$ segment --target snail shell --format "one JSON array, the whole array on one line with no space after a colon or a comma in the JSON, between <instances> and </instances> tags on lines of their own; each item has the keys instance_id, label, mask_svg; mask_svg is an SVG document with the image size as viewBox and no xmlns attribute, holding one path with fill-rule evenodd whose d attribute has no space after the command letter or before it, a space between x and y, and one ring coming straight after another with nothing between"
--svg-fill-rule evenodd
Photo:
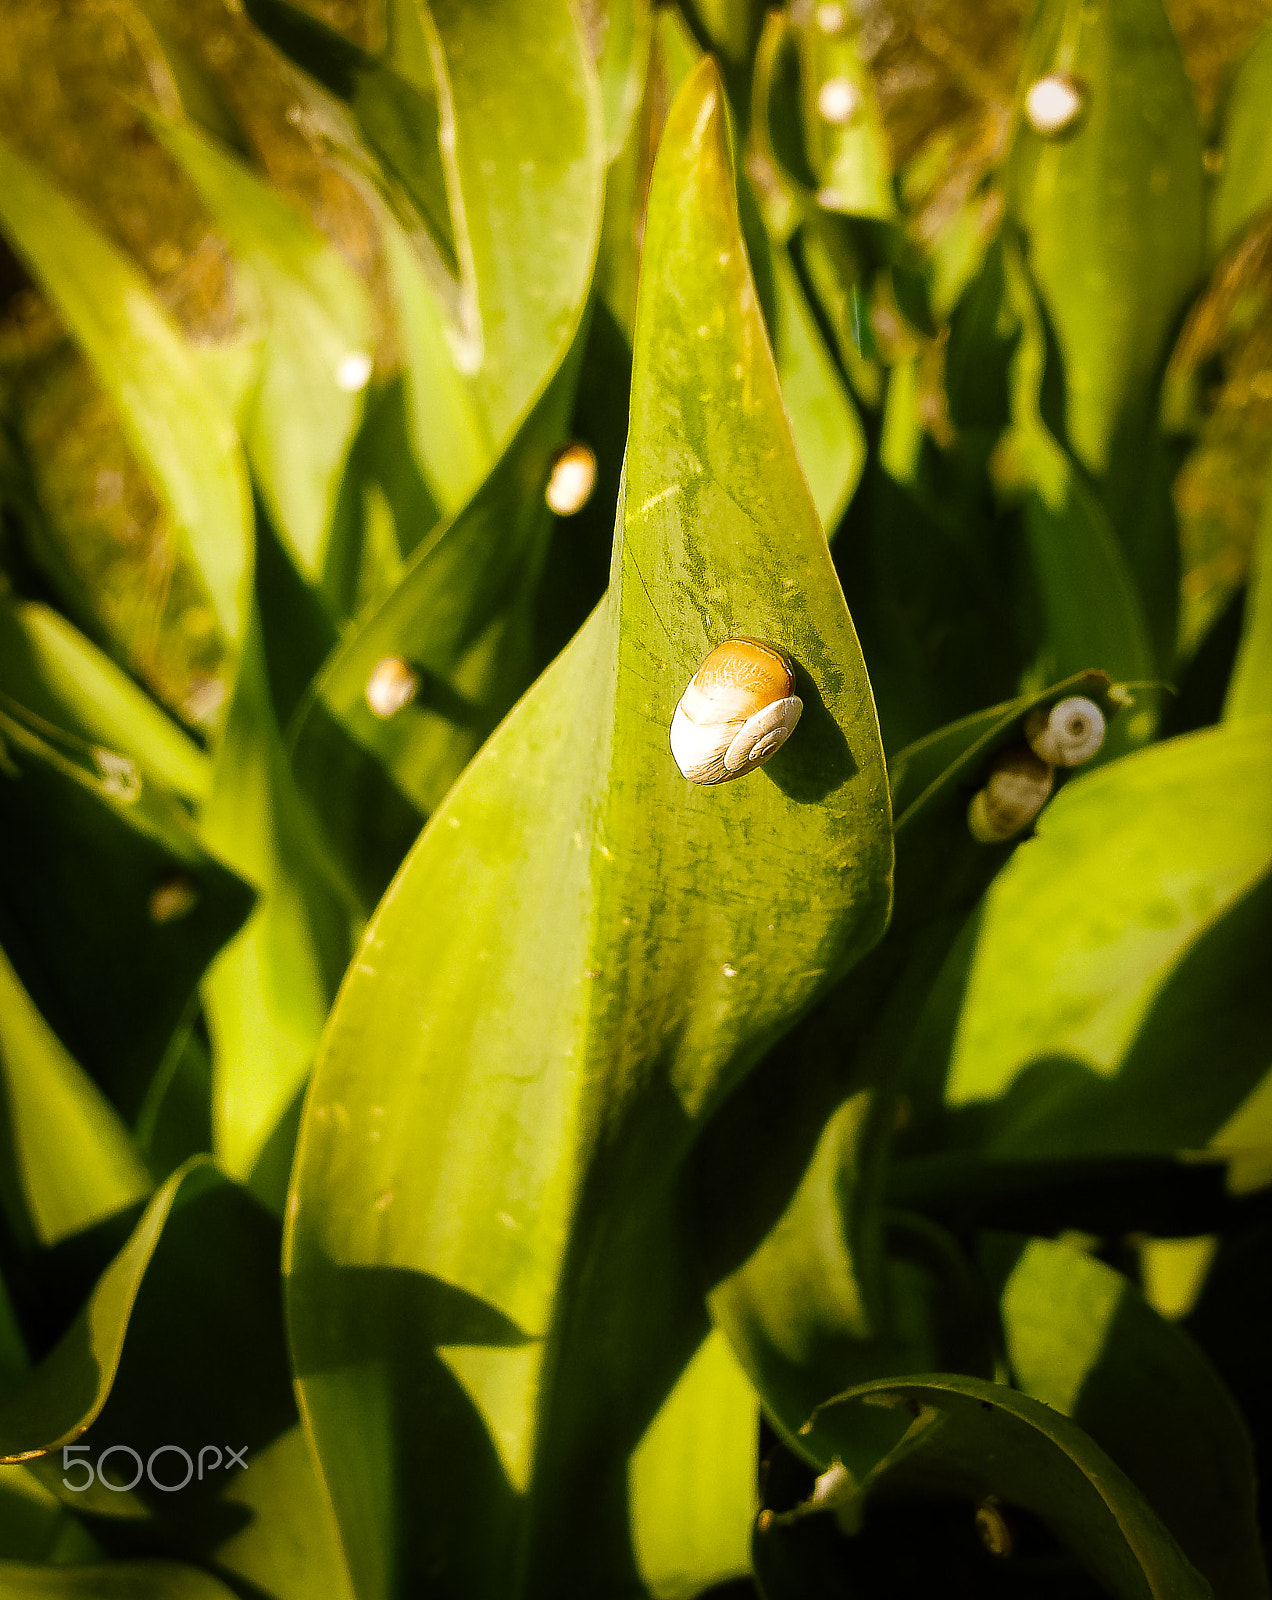
<instances>
[{"instance_id":1,"label":"snail shell","mask_svg":"<svg viewBox=\"0 0 1272 1600\"><path fill-rule=\"evenodd\" d=\"M1038 708L1029 714L1024 725L1025 737L1035 754L1052 766L1074 767L1092 759L1102 746L1105 734L1105 719L1098 705L1087 697L1075 696L1062 700L1049 709Z\"/></svg>"},{"instance_id":2,"label":"snail shell","mask_svg":"<svg viewBox=\"0 0 1272 1600\"><path fill-rule=\"evenodd\" d=\"M682 774L692 783L712 785L741 777L764 764L787 739L802 715L802 700L793 693L795 679L791 662L781 651L752 638L731 638L713 649L694 675L677 705L670 731L671 751Z\"/></svg>"},{"instance_id":3,"label":"snail shell","mask_svg":"<svg viewBox=\"0 0 1272 1600\"><path fill-rule=\"evenodd\" d=\"M988 844L1004 841L1024 829L1035 819L1052 791L1053 768L1030 749L1019 747L1004 752L996 760L987 784L972 799L968 812L968 825L973 837L979 842Z\"/></svg>"}]
</instances>

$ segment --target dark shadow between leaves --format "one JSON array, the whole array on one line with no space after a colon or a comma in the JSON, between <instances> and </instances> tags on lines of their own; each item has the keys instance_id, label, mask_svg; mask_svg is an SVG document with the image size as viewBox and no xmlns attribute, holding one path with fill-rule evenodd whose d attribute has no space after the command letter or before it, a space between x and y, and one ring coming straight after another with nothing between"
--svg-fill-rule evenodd
<instances>
[{"instance_id":1,"label":"dark shadow between leaves","mask_svg":"<svg viewBox=\"0 0 1272 1600\"><path fill-rule=\"evenodd\" d=\"M842 730L825 705L819 689L807 670L796 660L795 665L795 692L803 702L803 710L797 730L763 770L789 799L802 804L818 802L850 780L859 770Z\"/></svg>"}]
</instances>

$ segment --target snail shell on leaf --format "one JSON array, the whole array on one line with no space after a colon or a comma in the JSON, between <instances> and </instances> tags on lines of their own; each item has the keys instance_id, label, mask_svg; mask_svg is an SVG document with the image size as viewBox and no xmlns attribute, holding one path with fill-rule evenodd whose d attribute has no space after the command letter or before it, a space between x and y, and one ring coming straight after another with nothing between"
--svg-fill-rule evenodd
<instances>
[{"instance_id":1,"label":"snail shell on leaf","mask_svg":"<svg viewBox=\"0 0 1272 1600\"><path fill-rule=\"evenodd\" d=\"M1004 752L996 760L987 784L972 799L968 812L968 828L977 841L986 844L1001 842L1021 831L1035 819L1053 789L1053 768L1030 749L1019 747Z\"/></svg>"},{"instance_id":2,"label":"snail shell on leaf","mask_svg":"<svg viewBox=\"0 0 1272 1600\"><path fill-rule=\"evenodd\" d=\"M1102 746L1105 734L1105 719L1098 705L1086 697L1074 696L1062 700L1049 709L1038 708L1029 714L1024 725L1025 736L1033 752L1051 766L1074 767L1092 759Z\"/></svg>"},{"instance_id":3,"label":"snail shell on leaf","mask_svg":"<svg viewBox=\"0 0 1272 1600\"><path fill-rule=\"evenodd\" d=\"M780 651L755 639L731 638L713 649L694 675L677 705L670 731L671 751L681 772L692 783L712 785L741 777L764 764L787 739L802 715L802 700L793 693L795 680L791 661Z\"/></svg>"}]
</instances>

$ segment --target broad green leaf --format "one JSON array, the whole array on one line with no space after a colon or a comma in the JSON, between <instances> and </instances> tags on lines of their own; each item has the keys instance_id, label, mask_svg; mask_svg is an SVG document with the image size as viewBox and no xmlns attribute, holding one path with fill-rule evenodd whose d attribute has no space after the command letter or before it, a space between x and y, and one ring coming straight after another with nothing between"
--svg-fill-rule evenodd
<instances>
[{"instance_id":1,"label":"broad green leaf","mask_svg":"<svg viewBox=\"0 0 1272 1600\"><path fill-rule=\"evenodd\" d=\"M204 1192L216 1179L208 1157L197 1157L157 1188L123 1249L103 1273L85 1306L58 1342L18 1388L0 1400L0 1459L19 1462L56 1449L80 1435L100 1412L114 1381L127 1328L140 1285L170 1212L183 1190L187 1196Z\"/></svg>"},{"instance_id":2,"label":"broad green leaf","mask_svg":"<svg viewBox=\"0 0 1272 1600\"><path fill-rule=\"evenodd\" d=\"M722 1335L712 1330L689 1363L633 1453L629 1468L633 1544L642 1581L656 1600L689 1600L707 1586L749 1573L750 1528L755 1515L759 1417L757 1396Z\"/></svg>"},{"instance_id":3,"label":"broad green leaf","mask_svg":"<svg viewBox=\"0 0 1272 1600\"><path fill-rule=\"evenodd\" d=\"M15 1600L231 1600L235 1592L203 1570L168 1560L115 1562L101 1565L30 1565L0 1560L0 1588Z\"/></svg>"},{"instance_id":4,"label":"broad green leaf","mask_svg":"<svg viewBox=\"0 0 1272 1600\"><path fill-rule=\"evenodd\" d=\"M1191 1565L1139 1489L1076 1424L1038 1401L1011 1389L972 1378L940 1374L860 1385L818 1409L817 1424L821 1434L838 1439L846 1456L860 1432L878 1434L890 1425L898 1441L861 1486L846 1475L820 1500L823 1508L851 1510L863 1491L885 1493L889 1499L959 1497L971 1508L989 1495L1037 1515L1114 1600L1210 1600L1211 1588Z\"/></svg>"},{"instance_id":5,"label":"broad green leaf","mask_svg":"<svg viewBox=\"0 0 1272 1600\"><path fill-rule=\"evenodd\" d=\"M239 265L255 282L263 298L268 325L258 380L243 428L244 444L271 516L305 577L315 585L324 577L337 489L372 368L371 306L364 285L335 248L301 213L240 163L190 125L154 119L153 131L193 183L227 238Z\"/></svg>"},{"instance_id":6,"label":"broad green leaf","mask_svg":"<svg viewBox=\"0 0 1272 1600\"><path fill-rule=\"evenodd\" d=\"M1019 848L992 887L978 934L947 1082L947 1102L957 1105L998 1097L1033 1063L1062 1056L1072 1076L1114 1079L1126 1067L1128 1052L1177 962L1252 887L1272 859L1272 721L1253 719L1159 744L1070 780L1041 816L1037 838Z\"/></svg>"},{"instance_id":7,"label":"broad green leaf","mask_svg":"<svg viewBox=\"0 0 1272 1600\"><path fill-rule=\"evenodd\" d=\"M1065 368L1067 433L1078 458L1094 472L1107 468L1114 433L1123 414L1145 402L1163 342L1202 268L1202 147L1192 90L1162 0L1103 0L1084 6L1068 0L1043 0L1031 25L1021 78L1020 101L1034 80L1051 73L1073 75L1084 85L1081 119L1060 138L1044 138L1019 113L1008 169L1008 205L1028 236L1030 263L1059 340Z\"/></svg>"},{"instance_id":8,"label":"broad green leaf","mask_svg":"<svg viewBox=\"0 0 1272 1600\"><path fill-rule=\"evenodd\" d=\"M251 902L250 889L211 854L181 805L148 778L136 760L119 750L58 729L13 703L0 701L0 734L5 756L0 768L0 824L6 837L19 844L0 855L0 939L37 1006L73 1056L129 1120L136 1112L209 963L246 918Z\"/></svg>"},{"instance_id":9,"label":"broad green leaf","mask_svg":"<svg viewBox=\"0 0 1272 1600\"><path fill-rule=\"evenodd\" d=\"M0 224L50 299L114 403L130 443L150 469L157 487L185 537L206 583L222 633L236 645L246 622L252 570L252 511L247 477L233 426L203 382L193 356L152 295L142 275L38 169L6 147L0 145Z\"/></svg>"},{"instance_id":10,"label":"broad green leaf","mask_svg":"<svg viewBox=\"0 0 1272 1600\"><path fill-rule=\"evenodd\" d=\"M1266 108L1272 87L1272 27L1265 25L1237 72L1226 104L1221 148L1223 164L1209 207L1208 247L1212 259L1218 257L1272 200L1272 142L1267 125Z\"/></svg>"},{"instance_id":11,"label":"broad green leaf","mask_svg":"<svg viewBox=\"0 0 1272 1600\"><path fill-rule=\"evenodd\" d=\"M1265 496L1257 547L1254 552L1246 601L1243 633L1224 705L1224 719L1230 722L1272 714L1272 489Z\"/></svg>"},{"instance_id":12,"label":"broad green leaf","mask_svg":"<svg viewBox=\"0 0 1272 1600\"><path fill-rule=\"evenodd\" d=\"M433 818L379 909L334 1011L305 1115L295 1174L287 1261L290 1326L303 1404L362 1600L373 1600L417 1579L502 1596L594 1589L605 1573L631 1582L625 1461L704 1333L701 1299L675 1247L675 1182L698 1128L766 1047L878 936L889 900L890 832L878 729L856 639L794 451L739 231L719 78L704 63L674 102L654 177L645 240L622 525L607 600L475 759ZM738 632L771 638L791 649L806 710L797 734L759 775L711 790L686 784L666 748L671 713L688 677L713 643Z\"/></svg>"},{"instance_id":13,"label":"broad green leaf","mask_svg":"<svg viewBox=\"0 0 1272 1600\"><path fill-rule=\"evenodd\" d=\"M452 522L440 524L412 556L394 590L329 657L299 713L292 739L294 768L352 901L370 912L418 832L474 753L525 687L529 673L532 609L553 521L542 498L555 449L565 435L578 361L570 360L472 500ZM367 687L379 662L396 658L408 664L419 685L412 701L387 719L372 712Z\"/></svg>"},{"instance_id":14,"label":"broad green leaf","mask_svg":"<svg viewBox=\"0 0 1272 1600\"><path fill-rule=\"evenodd\" d=\"M1033 1238L1026 1245L1002 1289L1002 1307L1007 1353L1018 1386L1027 1394L1078 1422L1145 1494L1192 1564L1210 1581L1216 1600L1256 1600L1269 1594L1255 1512L1253 1453L1240 1413L1200 1350L1183 1331L1160 1319L1120 1273L1069 1244Z\"/></svg>"},{"instance_id":15,"label":"broad green leaf","mask_svg":"<svg viewBox=\"0 0 1272 1600\"><path fill-rule=\"evenodd\" d=\"M347 924L313 854L271 704L258 625L253 623L245 640L243 664L215 764L213 786L203 812L203 835L260 893L259 903L243 928L212 964L203 988L214 1062L214 1148L227 1173L246 1180L269 1154L269 1144L303 1089L347 950ZM277 1205L284 1190L290 1151L284 1151L254 1181L257 1192Z\"/></svg>"},{"instance_id":16,"label":"broad green leaf","mask_svg":"<svg viewBox=\"0 0 1272 1600\"><path fill-rule=\"evenodd\" d=\"M0 599L0 677L5 693L44 720L92 742L127 754L161 785L188 801L198 802L207 791L211 765L201 749L128 676L57 612L40 602Z\"/></svg>"},{"instance_id":17,"label":"broad green leaf","mask_svg":"<svg viewBox=\"0 0 1272 1600\"><path fill-rule=\"evenodd\" d=\"M19 1236L29 1230L39 1246L48 1247L120 1211L149 1194L152 1180L117 1112L64 1048L31 1001L4 953L0 950L0 1073L3 1079L5 1133L11 1167L0 1193L12 1227Z\"/></svg>"}]
</instances>

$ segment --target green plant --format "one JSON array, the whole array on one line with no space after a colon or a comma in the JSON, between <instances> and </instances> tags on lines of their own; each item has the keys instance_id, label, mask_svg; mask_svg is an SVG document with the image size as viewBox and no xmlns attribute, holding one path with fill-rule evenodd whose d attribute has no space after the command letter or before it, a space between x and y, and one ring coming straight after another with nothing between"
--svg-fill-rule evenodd
<instances>
[{"instance_id":1,"label":"green plant","mask_svg":"<svg viewBox=\"0 0 1272 1600\"><path fill-rule=\"evenodd\" d=\"M1237 1600L1266 1595L1267 1281L1272 1134L1265 972L1272 884L1272 593L1269 564L1269 40L1257 8L1117 4L809 6L405 0L372 6L107 0L77 8L13 8L14 64L0 80L0 230L10 243L0 335L0 807L0 1586L5 1594L302 1597L1005 1593ZM800 723L764 770L716 787L685 783L667 746L676 701L710 648L738 634L771 641L793 659ZM987 845L968 832L968 805L1053 704L1080 695L1108 720L1096 757L1059 779L1031 829ZM569 440L595 455L596 490L578 515L553 518L544 491ZM1070 122L1039 133L1029 90L1052 74Z\"/></svg>"}]
</instances>

